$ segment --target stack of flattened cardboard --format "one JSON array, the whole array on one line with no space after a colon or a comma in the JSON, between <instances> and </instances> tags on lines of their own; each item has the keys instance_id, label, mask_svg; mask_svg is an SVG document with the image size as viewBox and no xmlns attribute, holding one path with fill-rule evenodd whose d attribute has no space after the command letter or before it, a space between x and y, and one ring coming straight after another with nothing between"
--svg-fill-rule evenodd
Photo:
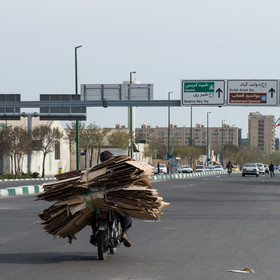
<instances>
[{"instance_id":1,"label":"stack of flattened cardboard","mask_svg":"<svg viewBox=\"0 0 280 280\"><path fill-rule=\"evenodd\" d=\"M152 188L149 182L149 177L153 171L153 167L148 164L131 159L126 156L117 156L98 165L89 170L78 170L56 175L57 181L43 184L44 192L37 195L37 199L51 202L55 202L52 206L44 210L39 216L43 221L44 228L50 234L64 238L68 237L70 242L75 238L75 234L90 223L96 213L101 209L113 210L127 216L148 220L156 220L163 214L162 208L168 205L158 194L158 191Z\"/></svg>"}]
</instances>

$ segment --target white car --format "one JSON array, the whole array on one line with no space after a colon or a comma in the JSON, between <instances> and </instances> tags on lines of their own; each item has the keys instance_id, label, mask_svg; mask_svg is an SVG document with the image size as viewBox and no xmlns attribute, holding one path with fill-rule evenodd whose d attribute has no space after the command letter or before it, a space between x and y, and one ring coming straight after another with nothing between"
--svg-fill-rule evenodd
<instances>
[{"instance_id":1,"label":"white car","mask_svg":"<svg viewBox=\"0 0 280 280\"><path fill-rule=\"evenodd\" d=\"M242 176L249 175L255 175L257 178L259 175L259 170L256 163L246 163L243 165L242 172Z\"/></svg>"},{"instance_id":2,"label":"white car","mask_svg":"<svg viewBox=\"0 0 280 280\"><path fill-rule=\"evenodd\" d=\"M266 163L265 165L264 163L265 173L269 174L269 167Z\"/></svg>"},{"instance_id":3,"label":"white car","mask_svg":"<svg viewBox=\"0 0 280 280\"><path fill-rule=\"evenodd\" d=\"M195 172L205 172L206 170L204 166L205 165L197 165L196 168Z\"/></svg>"},{"instance_id":4,"label":"white car","mask_svg":"<svg viewBox=\"0 0 280 280\"><path fill-rule=\"evenodd\" d=\"M167 168L165 164L159 164L159 173L158 171L158 166L155 166L154 171L155 174L160 174L160 173L167 174Z\"/></svg>"},{"instance_id":5,"label":"white car","mask_svg":"<svg viewBox=\"0 0 280 280\"><path fill-rule=\"evenodd\" d=\"M206 166L205 170L208 171L213 171L214 170L214 166Z\"/></svg>"},{"instance_id":6,"label":"white car","mask_svg":"<svg viewBox=\"0 0 280 280\"><path fill-rule=\"evenodd\" d=\"M181 165L178 169L178 173L193 173L193 169L188 165Z\"/></svg>"},{"instance_id":7,"label":"white car","mask_svg":"<svg viewBox=\"0 0 280 280\"><path fill-rule=\"evenodd\" d=\"M257 166L259 170L259 173L265 174L265 169L264 164L260 163L256 163Z\"/></svg>"},{"instance_id":8,"label":"white car","mask_svg":"<svg viewBox=\"0 0 280 280\"><path fill-rule=\"evenodd\" d=\"M213 171L224 171L224 169L222 165L216 165L215 167L214 165Z\"/></svg>"}]
</instances>

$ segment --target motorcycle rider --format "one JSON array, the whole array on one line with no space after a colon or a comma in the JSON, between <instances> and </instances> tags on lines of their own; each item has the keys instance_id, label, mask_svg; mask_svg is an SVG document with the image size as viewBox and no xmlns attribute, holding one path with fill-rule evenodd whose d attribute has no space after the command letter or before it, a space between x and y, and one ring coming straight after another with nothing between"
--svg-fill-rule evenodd
<instances>
[{"instance_id":1,"label":"motorcycle rider","mask_svg":"<svg viewBox=\"0 0 280 280\"><path fill-rule=\"evenodd\" d=\"M233 165L232 165L231 161L229 161L226 166L227 169L229 174L232 172Z\"/></svg>"},{"instance_id":2,"label":"motorcycle rider","mask_svg":"<svg viewBox=\"0 0 280 280\"><path fill-rule=\"evenodd\" d=\"M124 244L124 246L129 247L131 246L131 242L128 236L128 230L132 225L132 218L128 216L123 215L119 213L117 213L120 219L120 220L122 231L121 237ZM95 220L93 220L91 224L92 230L92 234L90 238L90 243L94 245L95 243L96 245L96 234L95 234L97 230L95 226ZM103 151L100 155L100 161L103 162L113 157L113 154L109 151L105 150L107 151Z\"/></svg>"}]
</instances>

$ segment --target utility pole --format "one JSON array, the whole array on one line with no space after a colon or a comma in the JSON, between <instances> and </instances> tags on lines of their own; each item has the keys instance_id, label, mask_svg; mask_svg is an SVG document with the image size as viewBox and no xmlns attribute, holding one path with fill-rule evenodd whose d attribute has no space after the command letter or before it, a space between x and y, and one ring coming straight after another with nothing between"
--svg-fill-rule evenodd
<instances>
[{"instance_id":1,"label":"utility pole","mask_svg":"<svg viewBox=\"0 0 280 280\"><path fill-rule=\"evenodd\" d=\"M79 144L79 122L80 121L76 120L76 168L77 170L80 169L80 161ZM83 46L80 46L82 45L75 47L75 92L77 96L78 94L78 81L77 64L77 49Z\"/></svg>"},{"instance_id":2,"label":"utility pole","mask_svg":"<svg viewBox=\"0 0 280 280\"><path fill-rule=\"evenodd\" d=\"M129 108L130 124L130 157L133 158L133 108L131 105ZM131 73L130 71L130 86L132 83L132 75L136 73L136 71L132 71Z\"/></svg>"}]
</instances>

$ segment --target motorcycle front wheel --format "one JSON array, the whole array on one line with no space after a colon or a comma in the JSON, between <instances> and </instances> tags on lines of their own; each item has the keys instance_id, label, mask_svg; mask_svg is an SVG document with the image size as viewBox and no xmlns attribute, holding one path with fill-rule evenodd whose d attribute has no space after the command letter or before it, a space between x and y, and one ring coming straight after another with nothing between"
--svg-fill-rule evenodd
<instances>
[{"instance_id":1,"label":"motorcycle front wheel","mask_svg":"<svg viewBox=\"0 0 280 280\"><path fill-rule=\"evenodd\" d=\"M117 248L115 246L114 248L110 248L110 253L112 254L116 254L117 250Z\"/></svg>"},{"instance_id":2,"label":"motorcycle front wheel","mask_svg":"<svg viewBox=\"0 0 280 280\"><path fill-rule=\"evenodd\" d=\"M97 235L97 242L98 252L98 256L100 260L106 260L108 256L108 232L106 231L99 231Z\"/></svg>"}]
</instances>

